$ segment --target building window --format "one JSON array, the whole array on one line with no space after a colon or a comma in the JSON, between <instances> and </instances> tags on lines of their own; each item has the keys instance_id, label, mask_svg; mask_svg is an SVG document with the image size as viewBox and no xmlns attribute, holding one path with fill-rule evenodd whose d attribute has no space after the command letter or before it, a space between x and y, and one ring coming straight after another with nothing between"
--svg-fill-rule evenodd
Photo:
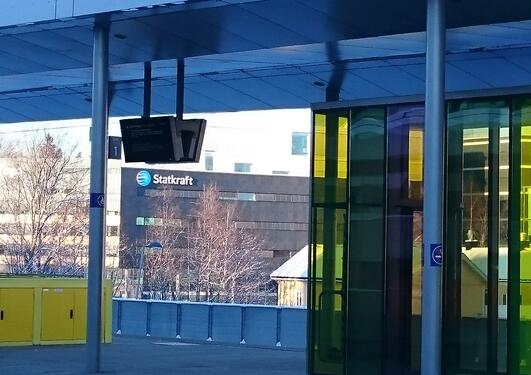
<instances>
[{"instance_id":1,"label":"building window","mask_svg":"<svg viewBox=\"0 0 531 375\"><path fill-rule=\"evenodd\" d=\"M303 305L302 292L303 291L297 291L296 294L296 306L301 306Z\"/></svg>"},{"instance_id":2,"label":"building window","mask_svg":"<svg viewBox=\"0 0 531 375\"><path fill-rule=\"evenodd\" d=\"M292 134L292 155L307 155L308 153L308 133L304 133L296 132Z\"/></svg>"},{"instance_id":3,"label":"building window","mask_svg":"<svg viewBox=\"0 0 531 375\"><path fill-rule=\"evenodd\" d=\"M256 201L256 195L253 193L237 193L237 200L242 201Z\"/></svg>"},{"instance_id":4,"label":"building window","mask_svg":"<svg viewBox=\"0 0 531 375\"><path fill-rule=\"evenodd\" d=\"M206 155L205 158L205 170L209 171L213 171L213 164L214 160L213 159L213 155Z\"/></svg>"},{"instance_id":5,"label":"building window","mask_svg":"<svg viewBox=\"0 0 531 375\"><path fill-rule=\"evenodd\" d=\"M136 224L137 226L141 226L145 225L145 218L143 217L136 217Z\"/></svg>"},{"instance_id":6,"label":"building window","mask_svg":"<svg viewBox=\"0 0 531 375\"><path fill-rule=\"evenodd\" d=\"M118 226L107 226L107 230L106 232L108 237L118 236Z\"/></svg>"},{"instance_id":7,"label":"building window","mask_svg":"<svg viewBox=\"0 0 531 375\"><path fill-rule=\"evenodd\" d=\"M234 166L234 171L237 172L246 173L250 173L251 169L251 163L235 163Z\"/></svg>"}]
</instances>

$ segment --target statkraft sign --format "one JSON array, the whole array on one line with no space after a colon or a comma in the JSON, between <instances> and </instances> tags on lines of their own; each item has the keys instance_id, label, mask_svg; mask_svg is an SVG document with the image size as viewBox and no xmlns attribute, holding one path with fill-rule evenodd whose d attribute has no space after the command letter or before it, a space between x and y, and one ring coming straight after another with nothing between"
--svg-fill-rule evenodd
<instances>
[{"instance_id":1,"label":"statkraft sign","mask_svg":"<svg viewBox=\"0 0 531 375\"><path fill-rule=\"evenodd\" d=\"M146 170L142 170L137 173L136 177L136 181L138 185L142 187L146 187L152 184L155 185L167 185L188 186L192 186L196 185L194 178L188 175L183 177L172 174L165 175L156 173L152 173Z\"/></svg>"}]
</instances>

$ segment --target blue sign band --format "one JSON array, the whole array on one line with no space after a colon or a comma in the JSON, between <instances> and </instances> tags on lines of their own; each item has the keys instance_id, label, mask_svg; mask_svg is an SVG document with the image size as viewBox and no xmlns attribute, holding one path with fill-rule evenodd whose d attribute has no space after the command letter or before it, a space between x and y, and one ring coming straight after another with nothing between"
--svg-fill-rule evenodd
<instances>
[{"instance_id":1,"label":"blue sign band","mask_svg":"<svg viewBox=\"0 0 531 375\"><path fill-rule=\"evenodd\" d=\"M431 244L430 247L430 265L433 267L441 267L443 263L443 248L442 244Z\"/></svg>"},{"instance_id":2,"label":"blue sign band","mask_svg":"<svg viewBox=\"0 0 531 375\"><path fill-rule=\"evenodd\" d=\"M90 208L102 208L104 207L105 199L104 193L90 193Z\"/></svg>"}]
</instances>

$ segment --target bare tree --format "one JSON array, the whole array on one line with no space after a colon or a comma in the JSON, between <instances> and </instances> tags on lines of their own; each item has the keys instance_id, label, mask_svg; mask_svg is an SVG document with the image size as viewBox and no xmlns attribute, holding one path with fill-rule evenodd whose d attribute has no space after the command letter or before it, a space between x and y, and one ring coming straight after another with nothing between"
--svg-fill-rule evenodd
<instances>
[{"instance_id":1,"label":"bare tree","mask_svg":"<svg viewBox=\"0 0 531 375\"><path fill-rule=\"evenodd\" d=\"M206 301L229 302L255 302L259 291L264 289L267 279L263 269L264 263L260 253L261 243L251 231L238 228L236 206L232 203L221 201L219 192L215 186L208 186L204 190L199 201L187 233L189 246L187 259L191 273L190 278L199 297L203 296Z\"/></svg>"},{"instance_id":2,"label":"bare tree","mask_svg":"<svg viewBox=\"0 0 531 375\"><path fill-rule=\"evenodd\" d=\"M148 248L140 247L140 251L144 251L143 278L143 289L148 290L152 298L157 297L163 299L176 299L180 289L180 280L183 274L184 264L183 246L184 238L183 220L173 197L174 190L168 189L158 189L159 196L154 201L154 218L152 223L146 227L146 244L154 242L160 242L163 248L156 250L151 250Z\"/></svg>"},{"instance_id":3,"label":"bare tree","mask_svg":"<svg viewBox=\"0 0 531 375\"><path fill-rule=\"evenodd\" d=\"M4 155L5 166L2 178L5 188L0 191L0 198L4 219L0 229L0 241L4 248L4 259L10 272L20 274L44 274L83 275L86 262L86 241L88 229L87 182L87 169L76 155L75 147L67 148L56 142L49 133L42 136L37 135L26 142L21 148L11 147Z\"/></svg>"},{"instance_id":4,"label":"bare tree","mask_svg":"<svg viewBox=\"0 0 531 375\"><path fill-rule=\"evenodd\" d=\"M148 294L151 298L176 299L186 294L189 301L194 293L196 300L223 302L256 302L260 292L264 291L268 279L263 270L264 263L260 254L261 243L251 231L238 228L236 207L233 203L221 200L219 192L213 185L205 188L197 202L197 207L186 217L179 212L175 203L174 190L158 189L155 203L154 216L146 226L145 244L138 245L137 258L143 251L143 260L138 276L142 276L141 287L142 295ZM152 250L144 246L153 242L161 242L162 249Z\"/></svg>"}]
</instances>

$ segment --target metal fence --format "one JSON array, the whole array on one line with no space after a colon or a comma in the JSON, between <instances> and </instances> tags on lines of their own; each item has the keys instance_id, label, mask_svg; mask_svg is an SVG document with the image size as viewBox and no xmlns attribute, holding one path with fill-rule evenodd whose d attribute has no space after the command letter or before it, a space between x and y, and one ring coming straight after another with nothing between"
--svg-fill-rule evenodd
<instances>
[{"instance_id":1,"label":"metal fence","mask_svg":"<svg viewBox=\"0 0 531 375\"><path fill-rule=\"evenodd\" d=\"M270 306L206 303L121 299L113 299L113 333L134 336L150 336L197 341L204 341L229 344L243 344L262 347L271 347L304 350L306 346L306 331L307 309L301 308Z\"/></svg>"}]
</instances>

